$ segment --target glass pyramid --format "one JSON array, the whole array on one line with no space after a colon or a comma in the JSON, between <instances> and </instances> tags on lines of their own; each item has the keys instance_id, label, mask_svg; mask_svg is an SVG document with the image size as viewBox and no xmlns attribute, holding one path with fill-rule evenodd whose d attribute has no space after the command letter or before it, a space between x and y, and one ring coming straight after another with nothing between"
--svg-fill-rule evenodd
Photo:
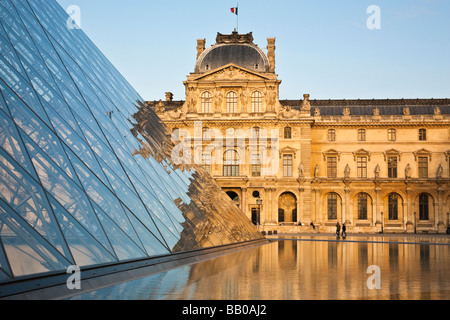
<instances>
[{"instance_id":1,"label":"glass pyramid","mask_svg":"<svg viewBox=\"0 0 450 320\"><path fill-rule=\"evenodd\" d=\"M51 273L64 273L69 266L87 267L112 264L210 247L261 239L261 235L204 170L197 166L175 166L171 161L170 156L173 145L164 126L157 116L141 106L143 100L81 30L67 27L68 14L53 0L0 0L0 284L7 284L25 278L31 278Z\"/></svg>"}]
</instances>

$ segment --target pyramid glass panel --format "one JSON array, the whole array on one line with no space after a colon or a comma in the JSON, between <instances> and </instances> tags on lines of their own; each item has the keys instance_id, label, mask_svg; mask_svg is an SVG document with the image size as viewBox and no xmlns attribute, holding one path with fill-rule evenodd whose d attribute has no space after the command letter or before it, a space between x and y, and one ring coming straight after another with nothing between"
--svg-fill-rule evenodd
<instances>
[{"instance_id":1,"label":"pyramid glass panel","mask_svg":"<svg viewBox=\"0 0 450 320\"><path fill-rule=\"evenodd\" d=\"M75 264L84 268L94 268L162 256L199 249L262 239L261 235L251 223L201 167L194 165L175 165L170 157L175 146L169 137L167 129L155 113L143 107L144 101L123 77L80 29L67 28L68 15L55 0L0 0L0 297L1 287L22 280L49 274L65 274L68 266Z\"/></svg>"}]
</instances>

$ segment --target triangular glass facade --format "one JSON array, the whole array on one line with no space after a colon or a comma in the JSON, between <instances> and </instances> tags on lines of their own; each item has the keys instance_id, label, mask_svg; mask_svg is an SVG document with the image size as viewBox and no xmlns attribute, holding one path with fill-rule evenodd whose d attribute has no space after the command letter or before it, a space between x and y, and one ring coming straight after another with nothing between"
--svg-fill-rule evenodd
<instances>
[{"instance_id":1,"label":"triangular glass facade","mask_svg":"<svg viewBox=\"0 0 450 320\"><path fill-rule=\"evenodd\" d=\"M204 170L196 166L177 167L172 164L170 158L172 144L161 121L152 113L140 111L141 98L81 30L67 28L68 14L53 0L0 0L0 284L44 274L63 272L71 265L86 267L111 264L209 247L260 239L261 236L236 206L230 201Z\"/></svg>"}]
</instances>

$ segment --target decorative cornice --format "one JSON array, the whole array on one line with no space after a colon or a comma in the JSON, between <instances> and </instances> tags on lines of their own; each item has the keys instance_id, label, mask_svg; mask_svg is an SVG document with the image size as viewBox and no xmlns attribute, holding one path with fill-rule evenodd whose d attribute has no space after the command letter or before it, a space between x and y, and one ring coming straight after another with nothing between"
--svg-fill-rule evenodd
<instances>
[{"instance_id":1,"label":"decorative cornice","mask_svg":"<svg viewBox=\"0 0 450 320\"><path fill-rule=\"evenodd\" d=\"M387 161L387 157L390 156L396 156L400 159L398 160L401 161L401 155L402 153L398 150L394 149L390 149L388 150L384 152L383 151L384 161Z\"/></svg>"},{"instance_id":2,"label":"decorative cornice","mask_svg":"<svg viewBox=\"0 0 450 320\"><path fill-rule=\"evenodd\" d=\"M423 148L415 152L413 152L415 159L416 162L419 156L425 156L429 157L429 161L433 160L432 159L432 152L427 150Z\"/></svg>"},{"instance_id":3,"label":"decorative cornice","mask_svg":"<svg viewBox=\"0 0 450 320\"><path fill-rule=\"evenodd\" d=\"M370 161L371 154L372 153L363 149L359 149L358 151L354 152L353 151L354 161L356 161L357 157L360 156L366 156L368 157L368 161Z\"/></svg>"},{"instance_id":4,"label":"decorative cornice","mask_svg":"<svg viewBox=\"0 0 450 320\"><path fill-rule=\"evenodd\" d=\"M338 161L340 160L341 152L339 152L333 149L329 149L329 150L322 153L323 155L324 162L325 160L326 162L326 158L330 156L336 156L338 157Z\"/></svg>"}]
</instances>

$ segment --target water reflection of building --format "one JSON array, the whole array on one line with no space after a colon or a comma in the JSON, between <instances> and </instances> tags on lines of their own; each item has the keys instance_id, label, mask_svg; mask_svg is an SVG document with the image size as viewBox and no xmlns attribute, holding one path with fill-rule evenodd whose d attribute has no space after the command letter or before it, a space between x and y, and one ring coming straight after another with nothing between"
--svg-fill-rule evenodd
<instances>
[{"instance_id":1,"label":"water reflection of building","mask_svg":"<svg viewBox=\"0 0 450 320\"><path fill-rule=\"evenodd\" d=\"M252 34L238 34L234 32L230 35L218 34L215 45L205 49L205 40L198 40L198 53L194 72L185 80L186 96L184 101L174 101L172 93L167 93L165 101L146 102L157 113L174 133L185 130L189 133L193 153L205 168L254 223L258 221L267 226L292 225L299 221L308 224L312 221L323 231L333 231L337 221L346 223L354 231L380 231L382 224L385 232L445 231L448 224L447 214L450 210L450 138L449 99L349 100L310 100L309 94L298 100L278 100L280 82L275 71L275 38L268 38L267 54L254 43ZM276 158L279 163L274 173L267 173L267 164ZM279 139L269 140L264 137L273 137L272 132L277 132ZM259 196L264 201L260 207L255 201ZM212 142L220 143L218 148L210 148ZM226 140L226 134L231 135L233 144ZM242 140L237 132L248 133Z\"/></svg>"},{"instance_id":2,"label":"water reflection of building","mask_svg":"<svg viewBox=\"0 0 450 320\"><path fill-rule=\"evenodd\" d=\"M192 300L240 300L253 301L257 304L259 300L287 300L384 299L388 300L397 299L408 300L449 299L448 277L449 271L448 239L444 239L442 244L426 243L431 239L403 238L383 238L389 242L382 243L363 238L356 242L320 241L328 239L305 238L301 241L283 240L241 251L181 268L101 290L83 297L95 297L99 299L159 299ZM369 290L366 283L371 274L367 272L368 267L374 265L379 266L381 274L380 290ZM421 242L421 244L403 244L408 241Z\"/></svg>"},{"instance_id":3,"label":"water reflection of building","mask_svg":"<svg viewBox=\"0 0 450 320\"><path fill-rule=\"evenodd\" d=\"M153 284L163 299L259 300L288 300L369 299L448 299L448 245L442 245L353 242L299 241L288 241L277 242L199 263L192 266L188 274L183 270L184 277L179 279L182 283L175 283L168 277L161 278L161 283ZM381 272L381 290L368 290L367 281L371 274L366 273L370 265L379 265ZM145 281L139 281L140 292L149 291ZM176 288L165 295L163 288Z\"/></svg>"}]
</instances>

